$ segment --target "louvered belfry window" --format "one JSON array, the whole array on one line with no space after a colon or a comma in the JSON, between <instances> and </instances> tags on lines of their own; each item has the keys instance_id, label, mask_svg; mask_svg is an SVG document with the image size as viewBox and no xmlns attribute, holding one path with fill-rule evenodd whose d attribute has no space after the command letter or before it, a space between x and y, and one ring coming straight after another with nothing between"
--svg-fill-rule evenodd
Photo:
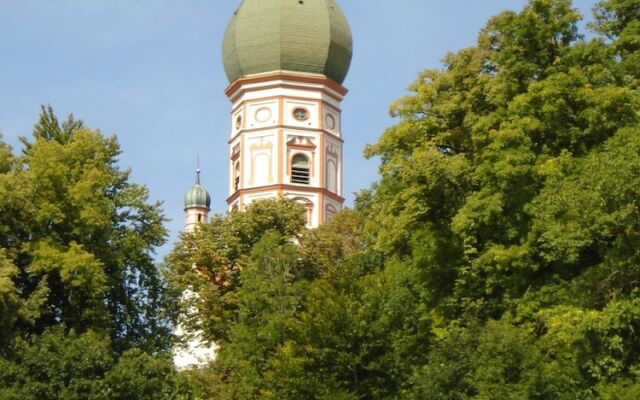
<instances>
[{"instance_id":1,"label":"louvered belfry window","mask_svg":"<svg viewBox=\"0 0 640 400\"><path fill-rule=\"evenodd\" d=\"M304 184L309 184L310 176L309 162L307 157L301 154L296 154L292 159L291 180L293 183Z\"/></svg>"}]
</instances>

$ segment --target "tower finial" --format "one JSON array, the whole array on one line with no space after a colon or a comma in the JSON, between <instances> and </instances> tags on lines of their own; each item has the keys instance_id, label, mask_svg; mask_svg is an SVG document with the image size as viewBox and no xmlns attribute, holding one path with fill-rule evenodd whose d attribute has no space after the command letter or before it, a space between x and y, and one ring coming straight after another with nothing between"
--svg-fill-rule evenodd
<instances>
[{"instance_id":1,"label":"tower finial","mask_svg":"<svg viewBox=\"0 0 640 400\"><path fill-rule=\"evenodd\" d=\"M200 171L201 173L199 162L199 154L197 154L197 161L196 172L197 176L196 180L196 184L200 185Z\"/></svg>"}]
</instances>

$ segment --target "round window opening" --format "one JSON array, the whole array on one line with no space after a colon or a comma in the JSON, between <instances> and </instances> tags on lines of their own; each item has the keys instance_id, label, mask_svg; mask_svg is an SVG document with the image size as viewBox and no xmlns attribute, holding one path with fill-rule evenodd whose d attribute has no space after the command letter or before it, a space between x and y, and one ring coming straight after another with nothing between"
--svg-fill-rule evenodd
<instances>
[{"instance_id":1,"label":"round window opening","mask_svg":"<svg viewBox=\"0 0 640 400\"><path fill-rule=\"evenodd\" d=\"M335 119L332 114L327 114L325 120L326 124L328 128L333 130L335 127Z\"/></svg>"},{"instance_id":2,"label":"round window opening","mask_svg":"<svg viewBox=\"0 0 640 400\"><path fill-rule=\"evenodd\" d=\"M236 119L235 125L236 129L240 129L240 128L242 124L242 117L240 116L239 115Z\"/></svg>"},{"instance_id":3,"label":"round window opening","mask_svg":"<svg viewBox=\"0 0 640 400\"><path fill-rule=\"evenodd\" d=\"M303 121L307 120L309 117L309 111L303 108L295 108L293 112L293 115L296 120Z\"/></svg>"},{"instance_id":4,"label":"round window opening","mask_svg":"<svg viewBox=\"0 0 640 400\"><path fill-rule=\"evenodd\" d=\"M268 108L265 107L258 109L255 114L255 117L256 121L261 122L265 122L271 118L272 113L270 109Z\"/></svg>"}]
</instances>

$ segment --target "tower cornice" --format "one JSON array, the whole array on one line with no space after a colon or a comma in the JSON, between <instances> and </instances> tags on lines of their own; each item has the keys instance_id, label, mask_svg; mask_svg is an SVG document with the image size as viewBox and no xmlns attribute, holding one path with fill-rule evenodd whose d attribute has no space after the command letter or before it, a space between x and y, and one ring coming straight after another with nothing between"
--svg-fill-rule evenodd
<instances>
[{"instance_id":1,"label":"tower cornice","mask_svg":"<svg viewBox=\"0 0 640 400\"><path fill-rule=\"evenodd\" d=\"M348 89L324 75L319 74L301 73L286 71L276 71L272 72L252 75L240 78L235 81L225 89L225 93L233 103L246 92L262 90L273 87L288 87L298 89L318 90L318 88L328 88L331 90L324 90L324 93L340 101L348 93ZM311 84L317 87L307 87Z\"/></svg>"},{"instance_id":2,"label":"tower cornice","mask_svg":"<svg viewBox=\"0 0 640 400\"><path fill-rule=\"evenodd\" d=\"M274 185L261 186L245 189L239 189L226 199L229 204L235 201L240 197L244 195L251 194L274 191L282 194L287 191L304 193L305 192L309 192L323 195L332 199L342 205L344 202L344 198L324 188L303 185L281 184Z\"/></svg>"},{"instance_id":3,"label":"tower cornice","mask_svg":"<svg viewBox=\"0 0 640 400\"><path fill-rule=\"evenodd\" d=\"M310 133L319 131L330 136L335 140L341 142L339 143L344 143L344 139L329 130L323 129L318 130L313 128L299 127L292 125L274 125L269 127L269 129L283 129L300 131L305 132L310 132ZM240 131L230 139L228 140L228 144L235 142L241 135L249 133L258 132L264 131L264 128L251 128L247 129L244 129ZM232 158L237 155L240 153L232 153Z\"/></svg>"},{"instance_id":4,"label":"tower cornice","mask_svg":"<svg viewBox=\"0 0 640 400\"><path fill-rule=\"evenodd\" d=\"M199 210L203 211L207 213L211 211L210 207L204 206L191 206L183 208L186 213L187 212L190 210Z\"/></svg>"}]
</instances>

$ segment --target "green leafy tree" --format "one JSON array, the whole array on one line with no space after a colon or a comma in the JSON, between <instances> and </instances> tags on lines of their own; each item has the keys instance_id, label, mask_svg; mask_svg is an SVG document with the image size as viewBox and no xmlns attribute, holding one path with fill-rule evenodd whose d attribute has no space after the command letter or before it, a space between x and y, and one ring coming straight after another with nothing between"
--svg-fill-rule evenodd
<instances>
[{"instance_id":1,"label":"green leafy tree","mask_svg":"<svg viewBox=\"0 0 640 400\"><path fill-rule=\"evenodd\" d=\"M330 223L314 231L304 231L301 210L288 202L257 202L244 213L215 218L193 234L185 236L169 258L172 285L178 293L188 289L197 293L186 306L198 308L190 321L220 346L217 360L205 372L218 389L211 398L416 399L563 399L632 398L637 391L640 353L638 303L640 220L640 100L638 89L638 0L606 0L595 4L594 36L587 41L577 28L581 17L568 0L530 0L520 12L504 12L489 20L474 46L445 56L443 69L423 71L410 87L411 93L392 104L390 113L399 120L364 152L380 159L380 181L358 195L355 211L342 212Z\"/></svg>"},{"instance_id":2,"label":"green leafy tree","mask_svg":"<svg viewBox=\"0 0 640 400\"><path fill-rule=\"evenodd\" d=\"M591 26L597 31L613 41L615 48L619 51L621 55L628 59L629 63L625 63L625 66L631 66L632 61L638 61L638 50L640 50L640 11L640 5L637 0L606 0L599 2L595 8L595 21ZM632 70L637 78L638 68Z\"/></svg>"},{"instance_id":3,"label":"green leafy tree","mask_svg":"<svg viewBox=\"0 0 640 400\"><path fill-rule=\"evenodd\" d=\"M239 317L238 308L237 289L241 286L240 276L246 262L252 262L249 257L255 245L268 233L277 233L282 243L296 239L304 228L303 206L291 201L266 200L253 204L241 213L234 213L224 216L214 216L208 224L203 224L195 232L183 235L167 259L169 271L167 277L176 298L186 291L197 294L197 296L182 296L182 304L178 306L184 311L182 323L190 332L203 331L206 340L223 343L229 340L230 330Z\"/></svg>"},{"instance_id":4,"label":"green leafy tree","mask_svg":"<svg viewBox=\"0 0 640 400\"><path fill-rule=\"evenodd\" d=\"M80 120L76 120L71 113L66 120L61 124L50 105L46 106L42 105L40 117L34 128L33 135L36 139L39 138L49 141L53 141L64 144L71 140L74 133L84 127L84 123ZM24 139L22 141L26 148L30 149L30 143Z\"/></svg>"},{"instance_id":5,"label":"green leafy tree","mask_svg":"<svg viewBox=\"0 0 640 400\"><path fill-rule=\"evenodd\" d=\"M20 317L24 304L15 285L14 280L18 273L18 268L7 258L5 249L0 249L0 350L0 355L6 351L8 343L13 333L13 328Z\"/></svg>"},{"instance_id":6,"label":"green leafy tree","mask_svg":"<svg viewBox=\"0 0 640 400\"><path fill-rule=\"evenodd\" d=\"M128 350L119 358L114 357L109 337L90 330L80 335L74 331L67 332L57 327L48 330L29 342L19 338L14 349L14 356L12 360L0 359L0 398L10 400L54 400L58 399L81 400L115 400L190 399L191 395L186 383L175 371L171 359L148 355L137 349Z\"/></svg>"},{"instance_id":7,"label":"green leafy tree","mask_svg":"<svg viewBox=\"0 0 640 400\"><path fill-rule=\"evenodd\" d=\"M20 338L14 349L15 354L12 361L0 360L2 364L0 375L0 396L4 399L56 399L60 398L71 399L87 399L99 394L102 390L100 380L106 371L113 367L114 362L110 349L108 337L89 331L82 335L56 328L35 338L32 344Z\"/></svg>"},{"instance_id":8,"label":"green leafy tree","mask_svg":"<svg viewBox=\"0 0 640 400\"><path fill-rule=\"evenodd\" d=\"M618 323L624 319L631 330L637 323L633 307L638 279L638 227L639 109L637 62L637 1L600 1L595 8L595 31L607 35L585 41L577 30L578 13L564 0L531 0L521 12L505 12L491 19L481 33L476 46L446 56L444 69L424 71L410 89L414 92L393 104L390 112L400 120L366 150L366 155L381 157L381 179L359 202L368 219L366 231L375 248L387 256L387 268L417 269L422 284L437 340L418 366L406 398L478 399L499 398L591 398L634 390L636 379L637 337Z\"/></svg>"},{"instance_id":9,"label":"green leafy tree","mask_svg":"<svg viewBox=\"0 0 640 400\"><path fill-rule=\"evenodd\" d=\"M243 214L233 214L214 220L183 240L168 260L179 261L174 272L186 271L194 281L188 287L204 297L199 299L207 311L195 315L196 319L206 315L212 319L199 322L205 331L220 320L226 324L224 334L215 339L219 348L210 379L218 388L211 397L224 399L243 398L378 398L390 396L405 384L422 349L431 339L430 319L422 317L426 310L420 304L424 293L415 270L396 269L382 270L383 260L379 253L369 248L362 231L364 219L357 212L345 211L317 230L293 232L282 228L274 230L267 227L285 225L269 223L259 234L234 233L234 229L251 229L257 222L272 219L269 215L287 215L283 210L290 210L291 202L268 201L255 203ZM208 271L224 271L198 259L198 254L212 254L210 244L218 238L226 238L225 243L233 244L236 236L260 238L248 252L233 260L235 278L211 279ZM296 206L292 218L300 229L303 210ZM213 309L207 305L222 303L226 306ZM181 253L185 247L192 249L192 253ZM295 236L297 244L285 239ZM222 287L222 291L211 292L212 288ZM181 275L173 277L180 283ZM233 247L220 246L226 251Z\"/></svg>"},{"instance_id":10,"label":"green leafy tree","mask_svg":"<svg viewBox=\"0 0 640 400\"><path fill-rule=\"evenodd\" d=\"M299 277L295 245L284 242L277 232L266 233L255 246L251 254L243 264L243 268L240 274L240 284L236 293L238 309L238 318L230 331L232 340L221 344L217 362L220 367L228 370L227 380L232 383L227 394L230 398L274 398L274 393L279 385L272 375L278 372L270 370L272 357L287 341L293 339L297 314L304 301L307 283Z\"/></svg>"},{"instance_id":11,"label":"green leafy tree","mask_svg":"<svg viewBox=\"0 0 640 400\"><path fill-rule=\"evenodd\" d=\"M638 124L638 96L634 89L625 84L625 76L617 67L620 62L608 45L596 38L589 42L580 41L575 25L579 16L566 1L531 1L521 13L505 13L491 19L479 38L478 46L447 56L444 71L426 71L412 87L416 94L402 99L391 108L401 119L400 123L386 131L378 143L369 147L365 154L382 156L381 180L376 189L369 213L377 217L369 228L378 249L394 254L410 255L411 260L422 265L427 279L445 286L447 291L434 290L434 303L451 310L450 305L496 317L504 310L508 299L520 297L533 283L543 283L558 270L540 260L544 245L536 236L537 226L555 223L549 218L543 219L537 207L547 192L552 193L555 179L571 182L570 171L592 152L611 150L608 141L622 128ZM623 191L632 190L633 182L625 181ZM632 195L625 202L634 201Z\"/></svg>"},{"instance_id":12,"label":"green leafy tree","mask_svg":"<svg viewBox=\"0 0 640 400\"><path fill-rule=\"evenodd\" d=\"M163 282L152 258L154 248L164 242L166 232L163 226L164 218L158 204L148 204L148 189L129 181L129 172L119 170L117 163L120 150L115 137L106 138L99 133L84 128L82 123L71 117L60 126L50 107L44 108L35 130L33 143L25 141L24 156L14 157L3 147L0 180L1 205L0 232L4 276L12 278L13 289L7 286L7 291L19 295L22 307L19 317L5 328L26 334L43 332L49 326L62 325L80 332L90 328L107 332L114 340L114 344L122 349L132 346L155 348L167 335L160 317Z\"/></svg>"},{"instance_id":13,"label":"green leafy tree","mask_svg":"<svg viewBox=\"0 0 640 400\"><path fill-rule=\"evenodd\" d=\"M174 400L203 399L203 397L193 396L191 389L191 385L185 377L177 373L170 357L166 356L154 356L137 349L130 349L123 353L121 357L117 360L117 364L106 373L102 385L107 399Z\"/></svg>"},{"instance_id":14,"label":"green leafy tree","mask_svg":"<svg viewBox=\"0 0 640 400\"><path fill-rule=\"evenodd\" d=\"M43 108L31 142L24 138L22 155L14 155L10 147L0 141L0 399L185 399L192 398L187 382L178 376L167 354L170 343L169 321L165 314L165 283L152 257L155 247L163 243L166 233L163 224L165 219L157 203L148 203L148 189L129 181L129 171L121 171L118 166L119 146L115 137L106 137L70 117L60 125L51 107Z\"/></svg>"}]
</instances>

